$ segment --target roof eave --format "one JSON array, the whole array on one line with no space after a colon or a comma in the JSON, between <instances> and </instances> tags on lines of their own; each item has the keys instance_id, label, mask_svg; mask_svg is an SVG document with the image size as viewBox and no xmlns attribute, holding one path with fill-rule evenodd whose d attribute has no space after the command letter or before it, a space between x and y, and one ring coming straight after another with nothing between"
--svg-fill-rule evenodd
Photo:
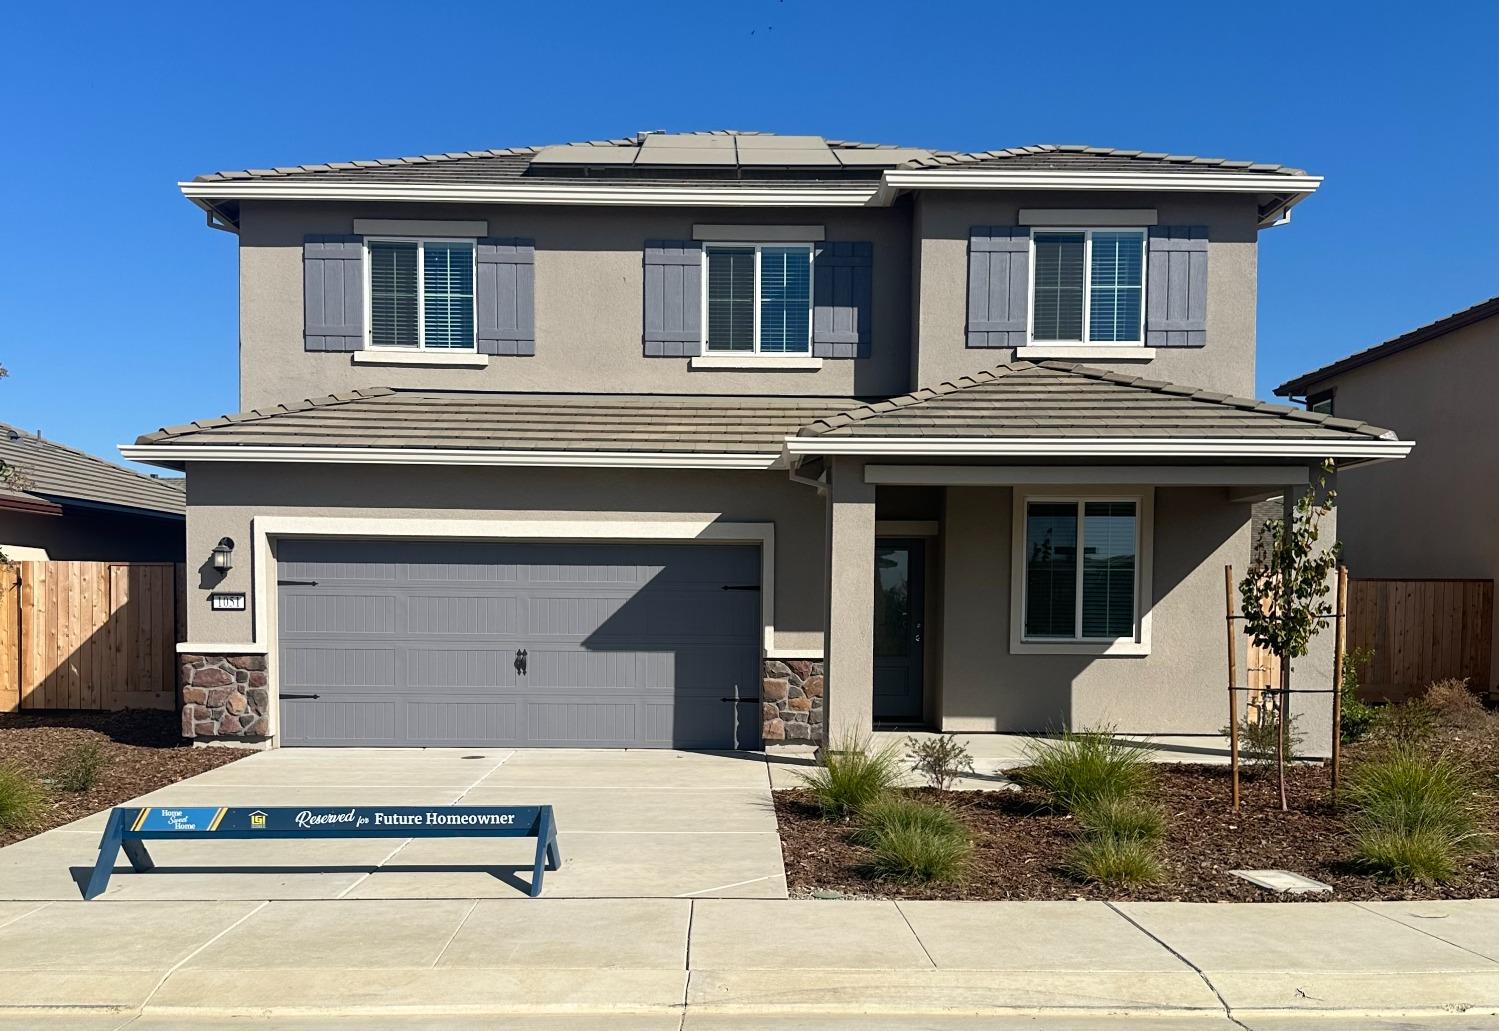
<instances>
[{"instance_id":1,"label":"roof eave","mask_svg":"<svg viewBox=\"0 0 1499 1031\"><path fill-rule=\"evenodd\" d=\"M1262 438L1258 439L1117 437L1099 438L1032 437L1028 438L964 437L908 437L811 435L787 438L786 455L834 455L880 457L898 456L921 457L1081 458L1100 459L1120 458L1197 459L1279 459L1298 462L1329 459L1346 463L1404 458L1415 443L1391 437L1347 440Z\"/></svg>"},{"instance_id":2,"label":"roof eave","mask_svg":"<svg viewBox=\"0 0 1499 1031\"><path fill-rule=\"evenodd\" d=\"M481 466L534 466L559 467L692 469L733 469L750 470L775 468L782 460L780 454L765 452L653 452L623 449L515 449L303 446L291 445L222 445L157 443L118 446L121 454L129 460L179 470L190 462L213 462Z\"/></svg>"},{"instance_id":3,"label":"roof eave","mask_svg":"<svg viewBox=\"0 0 1499 1031\"><path fill-rule=\"evenodd\" d=\"M231 180L214 182L178 182L182 194L202 208L207 201L235 199L505 203L552 205L757 207L862 207L874 204L880 188L874 182L829 186L796 185L756 187L591 181L519 181L504 184L367 183L349 181L317 182L302 180Z\"/></svg>"}]
</instances>

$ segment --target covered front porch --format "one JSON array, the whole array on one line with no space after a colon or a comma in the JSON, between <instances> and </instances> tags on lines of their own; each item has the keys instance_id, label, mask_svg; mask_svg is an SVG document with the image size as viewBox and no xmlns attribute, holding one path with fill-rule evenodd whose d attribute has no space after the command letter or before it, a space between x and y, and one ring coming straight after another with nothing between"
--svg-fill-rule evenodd
<instances>
[{"instance_id":1,"label":"covered front porch","mask_svg":"<svg viewBox=\"0 0 1499 1031\"><path fill-rule=\"evenodd\" d=\"M1251 503L1278 496L1289 507L1303 491L1332 489L1335 473L1323 465L1400 456L1410 445L1363 425L1073 366L1023 364L817 422L788 443L793 479L816 486L825 499L827 568L824 724L832 741L896 730L1021 734L1100 726L1135 735L1217 735L1226 721L1225 565L1241 573L1251 559ZM1322 686L1331 679L1332 641L1325 634L1295 667L1297 681ZM1324 705L1303 705L1301 728L1310 742L1323 740Z\"/></svg>"}]
</instances>

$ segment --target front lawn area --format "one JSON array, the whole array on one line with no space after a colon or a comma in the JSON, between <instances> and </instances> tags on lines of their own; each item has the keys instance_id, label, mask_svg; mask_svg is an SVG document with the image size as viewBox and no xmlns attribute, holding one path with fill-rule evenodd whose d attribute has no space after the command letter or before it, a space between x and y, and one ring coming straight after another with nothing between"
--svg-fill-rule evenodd
<instances>
[{"instance_id":1,"label":"front lawn area","mask_svg":"<svg viewBox=\"0 0 1499 1031\"><path fill-rule=\"evenodd\" d=\"M891 793L944 808L960 820L972 845L962 874L948 881L880 876L859 815L832 820L811 790L776 791L775 803L791 893L834 891L853 896L929 899L1268 901L1449 899L1499 896L1499 793L1495 793L1499 758L1499 714L1480 714L1476 725L1470 712L1461 726L1438 719L1420 747L1433 756L1445 753L1472 774L1471 802L1479 832L1455 858L1453 876L1437 884L1384 877L1358 862L1348 810L1329 799L1329 771L1322 765L1300 765L1288 771L1291 812L1279 811L1273 766L1243 771L1241 811L1231 811L1228 767L1182 764L1153 764L1137 801L1160 816L1164 825L1148 847L1157 865L1156 875L1135 883L1100 883L1074 871L1083 823L1022 770L1015 772L1021 789L983 793L909 789ZM1268 892L1228 873L1231 869L1285 869L1330 884L1333 893L1301 896ZM1391 741L1376 737L1345 748L1345 776L1389 750Z\"/></svg>"},{"instance_id":2,"label":"front lawn area","mask_svg":"<svg viewBox=\"0 0 1499 1031\"><path fill-rule=\"evenodd\" d=\"M148 709L114 712L31 712L0 714L0 774L20 775L14 779L34 785L40 793L31 817L16 825L0 820L0 846L67 823L251 754L248 750L229 748L196 748L181 737L178 714ZM93 784L79 791L64 787L70 773L78 779L80 766L91 771L74 782Z\"/></svg>"}]
</instances>

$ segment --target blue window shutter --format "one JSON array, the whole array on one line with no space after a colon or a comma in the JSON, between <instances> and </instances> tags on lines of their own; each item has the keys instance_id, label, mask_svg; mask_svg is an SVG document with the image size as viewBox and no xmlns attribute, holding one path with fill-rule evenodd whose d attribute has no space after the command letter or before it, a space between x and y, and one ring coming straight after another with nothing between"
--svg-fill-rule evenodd
<instances>
[{"instance_id":1,"label":"blue window shutter","mask_svg":"<svg viewBox=\"0 0 1499 1031\"><path fill-rule=\"evenodd\" d=\"M363 283L363 246L361 237L346 235L309 235L304 238L304 349L308 351L333 352L350 352L363 348L365 309Z\"/></svg>"},{"instance_id":2,"label":"blue window shutter","mask_svg":"<svg viewBox=\"0 0 1499 1031\"><path fill-rule=\"evenodd\" d=\"M870 356L872 337L872 242L828 242L819 246L814 259L813 320L813 356L825 358L866 358Z\"/></svg>"},{"instance_id":3,"label":"blue window shutter","mask_svg":"<svg viewBox=\"0 0 1499 1031\"><path fill-rule=\"evenodd\" d=\"M475 308L477 352L483 354L502 356L533 356L535 352L534 299L534 240L518 238L484 238L477 241L475 252Z\"/></svg>"},{"instance_id":4,"label":"blue window shutter","mask_svg":"<svg viewBox=\"0 0 1499 1031\"><path fill-rule=\"evenodd\" d=\"M702 252L700 243L688 241L646 240L644 254L644 354L649 357L691 357L701 354L702 326Z\"/></svg>"},{"instance_id":5,"label":"blue window shutter","mask_svg":"<svg viewBox=\"0 0 1499 1031\"><path fill-rule=\"evenodd\" d=\"M1206 345L1206 327L1208 248L1207 229L1202 226L1159 226L1150 228L1147 253L1146 345L1154 347L1201 347Z\"/></svg>"},{"instance_id":6,"label":"blue window shutter","mask_svg":"<svg viewBox=\"0 0 1499 1031\"><path fill-rule=\"evenodd\" d=\"M1014 226L981 226L970 229L969 250L968 303L966 346L970 348L1005 348L1022 346L1026 343L1029 281L1030 233L1029 228Z\"/></svg>"}]
</instances>

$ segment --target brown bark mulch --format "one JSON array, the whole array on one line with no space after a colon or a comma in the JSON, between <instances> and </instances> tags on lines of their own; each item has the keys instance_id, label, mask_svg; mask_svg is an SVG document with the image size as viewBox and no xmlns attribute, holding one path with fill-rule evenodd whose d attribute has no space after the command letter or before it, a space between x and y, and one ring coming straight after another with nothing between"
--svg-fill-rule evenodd
<instances>
[{"instance_id":1,"label":"brown bark mulch","mask_svg":"<svg viewBox=\"0 0 1499 1031\"><path fill-rule=\"evenodd\" d=\"M181 737L177 713L154 710L130 710L115 712L31 712L0 714L0 764L16 768L37 780L47 792L40 818L24 829L0 829L0 845L5 845L75 820L251 754L248 750L229 748L196 748ZM56 763L68 750L88 740L100 743L107 761L96 786L85 792L67 792L50 783Z\"/></svg>"},{"instance_id":2,"label":"brown bark mulch","mask_svg":"<svg viewBox=\"0 0 1499 1031\"><path fill-rule=\"evenodd\" d=\"M1312 765L1289 770L1291 813L1279 812L1274 771L1254 772L1242 777L1242 811L1231 812L1228 768L1198 765L1163 765L1158 768L1154 797L1166 814L1167 833L1160 851L1165 876L1156 885L1116 889L1078 881L1064 867L1076 830L1075 820L1053 810L1033 787L1015 791L946 793L920 789L913 794L950 806L968 826L975 846L966 877L960 883L927 885L877 880L866 868L872 853L850 841L853 825L822 821L807 790L776 791L775 802L790 890L795 894L829 890L860 897L991 900L1068 900L1290 901L1443 899L1499 897L1499 806L1491 807L1491 837L1486 851L1467 860L1457 881L1441 886L1404 885L1380 881L1355 867L1348 835L1328 795L1328 769ZM1288 869L1324 882L1333 888L1331 895L1284 895L1263 890L1228 873L1232 869Z\"/></svg>"}]
</instances>

